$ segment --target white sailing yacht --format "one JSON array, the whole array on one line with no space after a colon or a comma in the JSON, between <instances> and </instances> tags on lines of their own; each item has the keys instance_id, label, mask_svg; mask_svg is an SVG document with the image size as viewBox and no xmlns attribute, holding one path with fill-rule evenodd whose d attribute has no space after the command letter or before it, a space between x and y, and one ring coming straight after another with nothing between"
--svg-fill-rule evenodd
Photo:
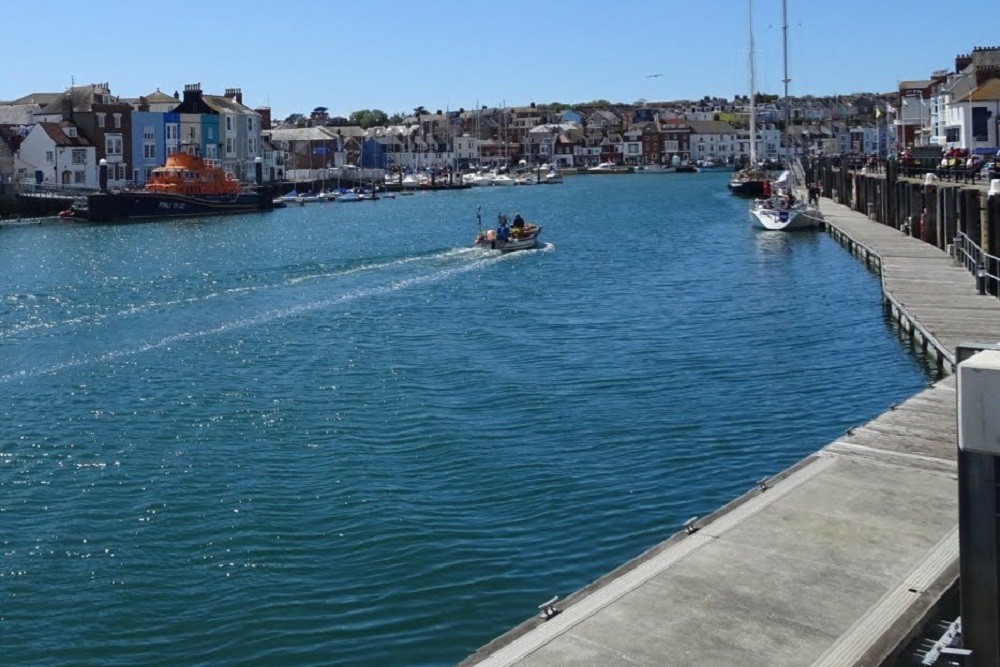
<instances>
[{"instance_id":1,"label":"white sailing yacht","mask_svg":"<svg viewBox=\"0 0 1000 667\"><path fill-rule=\"evenodd\" d=\"M785 171L773 183L769 196L756 199L750 208L750 218L754 226L764 230L781 231L816 228L822 225L822 219L817 210L803 201L796 200L794 194L794 176L792 171ZM787 0L782 0L782 40L784 67L784 75L782 80L784 85L785 126L783 134L786 149L786 165L791 166L792 155L790 150L787 130L789 118L788 111L788 85L789 81L787 62Z\"/></svg>"}]
</instances>

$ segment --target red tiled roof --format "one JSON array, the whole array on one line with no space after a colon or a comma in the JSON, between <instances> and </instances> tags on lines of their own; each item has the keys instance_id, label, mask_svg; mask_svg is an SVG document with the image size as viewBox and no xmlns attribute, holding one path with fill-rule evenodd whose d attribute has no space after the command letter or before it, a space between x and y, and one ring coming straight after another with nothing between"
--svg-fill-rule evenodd
<instances>
[{"instance_id":1,"label":"red tiled roof","mask_svg":"<svg viewBox=\"0 0 1000 667\"><path fill-rule=\"evenodd\" d=\"M39 124L42 128L55 143L58 146L72 146L83 147L92 145L86 139L77 132L77 137L69 137L64 131L62 124L54 122L43 122ZM68 123L66 127L71 127Z\"/></svg>"}]
</instances>

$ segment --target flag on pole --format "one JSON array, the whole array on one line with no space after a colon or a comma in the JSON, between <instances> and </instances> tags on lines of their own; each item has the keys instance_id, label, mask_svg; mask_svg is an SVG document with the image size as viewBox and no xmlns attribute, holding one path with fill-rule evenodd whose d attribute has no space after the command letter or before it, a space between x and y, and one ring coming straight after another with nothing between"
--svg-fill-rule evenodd
<instances>
[{"instance_id":1,"label":"flag on pole","mask_svg":"<svg viewBox=\"0 0 1000 667\"><path fill-rule=\"evenodd\" d=\"M876 107L875 114L875 118L877 119L881 117L882 115L882 111L880 107Z\"/></svg>"},{"instance_id":2,"label":"flag on pole","mask_svg":"<svg viewBox=\"0 0 1000 667\"><path fill-rule=\"evenodd\" d=\"M897 112L897 108L891 105L886 104L886 109L888 113L895 113Z\"/></svg>"}]
</instances>

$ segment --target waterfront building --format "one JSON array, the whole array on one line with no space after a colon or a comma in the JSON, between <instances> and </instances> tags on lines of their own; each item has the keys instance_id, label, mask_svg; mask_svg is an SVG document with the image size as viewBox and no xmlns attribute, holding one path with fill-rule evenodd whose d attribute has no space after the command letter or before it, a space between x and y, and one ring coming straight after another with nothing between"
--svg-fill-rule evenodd
<instances>
[{"instance_id":1,"label":"waterfront building","mask_svg":"<svg viewBox=\"0 0 1000 667\"><path fill-rule=\"evenodd\" d=\"M660 153L660 164L670 164L675 156L684 161L688 160L690 156L690 142L691 128L683 118L667 118L658 120L659 132L662 138L662 147Z\"/></svg>"},{"instance_id":2,"label":"waterfront building","mask_svg":"<svg viewBox=\"0 0 1000 667\"><path fill-rule=\"evenodd\" d=\"M623 134L623 164L636 165L646 164L643 151L643 134L645 129L653 124L650 122L641 122L639 123L630 123L628 127Z\"/></svg>"},{"instance_id":3,"label":"waterfront building","mask_svg":"<svg viewBox=\"0 0 1000 667\"><path fill-rule=\"evenodd\" d=\"M766 123L757 127L758 139L758 149L757 154L760 159L765 160L779 160L783 157L782 152L782 130L777 124L771 123Z\"/></svg>"},{"instance_id":4,"label":"waterfront building","mask_svg":"<svg viewBox=\"0 0 1000 667\"><path fill-rule=\"evenodd\" d=\"M712 120L687 122L692 131L689 138L691 159L695 161L704 159L709 157L723 161L728 160L733 154L736 141L736 130L727 122Z\"/></svg>"},{"instance_id":5,"label":"waterfront building","mask_svg":"<svg viewBox=\"0 0 1000 667\"><path fill-rule=\"evenodd\" d=\"M152 177L152 170L164 164L166 157L165 132L165 114L161 112L153 112L148 110L148 105L140 102L138 110L132 112L132 152L131 163L133 167L132 182L138 185L145 183Z\"/></svg>"},{"instance_id":6,"label":"waterfront building","mask_svg":"<svg viewBox=\"0 0 1000 667\"><path fill-rule=\"evenodd\" d=\"M262 168L263 170L262 177L265 182L271 182L284 180L285 176L285 166L286 156L283 150L282 150L267 138L262 135L261 142L261 156L263 161Z\"/></svg>"},{"instance_id":7,"label":"waterfront building","mask_svg":"<svg viewBox=\"0 0 1000 667\"><path fill-rule=\"evenodd\" d=\"M209 136L205 138L206 145L218 139L219 153L218 158L225 169L245 181L253 181L255 176L255 159L260 156L261 127L259 114L247 106L243 104L242 90L238 88L227 88L223 96L211 95L204 95L205 103L217 113L217 122L214 118L206 119L205 129L209 130ZM211 125L218 122L216 131ZM213 138L211 130L216 133Z\"/></svg>"},{"instance_id":8,"label":"waterfront building","mask_svg":"<svg viewBox=\"0 0 1000 667\"><path fill-rule=\"evenodd\" d=\"M663 140L658 127L654 116L652 121L633 124L640 132L640 136L642 159L642 163L647 165L660 164L662 157Z\"/></svg>"},{"instance_id":9,"label":"waterfront building","mask_svg":"<svg viewBox=\"0 0 1000 667\"><path fill-rule=\"evenodd\" d=\"M265 170L269 176L273 168L274 180L322 180L326 170L346 165L343 130L348 128L334 128L323 126L297 128L279 128L262 131L262 140L273 146L270 164L267 156L263 156L265 161Z\"/></svg>"},{"instance_id":10,"label":"waterfront building","mask_svg":"<svg viewBox=\"0 0 1000 667\"><path fill-rule=\"evenodd\" d=\"M94 188L98 187L97 160L98 152L93 144L79 128L70 121L44 121L35 123L20 143L15 162L19 181L58 186L66 188Z\"/></svg>"},{"instance_id":11,"label":"waterfront building","mask_svg":"<svg viewBox=\"0 0 1000 667\"><path fill-rule=\"evenodd\" d=\"M34 114L40 109L40 105L33 103L9 103L0 105L0 183L12 183L15 179L15 155L19 148L21 142L27 134L34 123Z\"/></svg>"},{"instance_id":12,"label":"waterfront building","mask_svg":"<svg viewBox=\"0 0 1000 667\"><path fill-rule=\"evenodd\" d=\"M464 133L454 138L454 157L456 167L461 170L466 169L478 164L479 146L479 138L466 133Z\"/></svg>"},{"instance_id":13,"label":"waterfront building","mask_svg":"<svg viewBox=\"0 0 1000 667\"><path fill-rule=\"evenodd\" d=\"M95 149L97 161L104 159L108 164L108 184L112 187L124 186L131 178L128 161L132 156L131 106L112 95L108 83L99 83L83 86L71 87L42 107L35 116L36 122L61 123L68 120ZM96 163L90 165L96 179Z\"/></svg>"}]
</instances>

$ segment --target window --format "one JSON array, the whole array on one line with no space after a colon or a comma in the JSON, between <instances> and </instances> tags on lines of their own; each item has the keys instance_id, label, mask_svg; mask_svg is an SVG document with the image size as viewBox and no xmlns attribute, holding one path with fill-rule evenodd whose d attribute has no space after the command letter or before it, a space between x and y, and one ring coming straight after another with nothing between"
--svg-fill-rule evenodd
<instances>
[{"instance_id":1,"label":"window","mask_svg":"<svg viewBox=\"0 0 1000 667\"><path fill-rule=\"evenodd\" d=\"M986 107L972 107L972 134L975 141L980 142L986 142L988 139L988 124L989 112Z\"/></svg>"},{"instance_id":2,"label":"window","mask_svg":"<svg viewBox=\"0 0 1000 667\"><path fill-rule=\"evenodd\" d=\"M115 128L121 128L122 113L115 113L113 114L114 120L114 124Z\"/></svg>"},{"instance_id":3,"label":"window","mask_svg":"<svg viewBox=\"0 0 1000 667\"><path fill-rule=\"evenodd\" d=\"M236 150L235 142L235 138L231 137L227 137L226 142L226 151L227 155L231 155L235 154Z\"/></svg>"},{"instance_id":4,"label":"window","mask_svg":"<svg viewBox=\"0 0 1000 667\"><path fill-rule=\"evenodd\" d=\"M143 128L143 139L147 141L154 140L154 127L151 125L145 125Z\"/></svg>"},{"instance_id":5,"label":"window","mask_svg":"<svg viewBox=\"0 0 1000 667\"><path fill-rule=\"evenodd\" d=\"M86 154L86 150L82 149L72 149L72 163L76 165L81 165L87 163Z\"/></svg>"},{"instance_id":6,"label":"window","mask_svg":"<svg viewBox=\"0 0 1000 667\"><path fill-rule=\"evenodd\" d=\"M227 115L226 118L226 128L227 132L231 132L233 129L233 120L232 116Z\"/></svg>"},{"instance_id":7,"label":"window","mask_svg":"<svg viewBox=\"0 0 1000 667\"><path fill-rule=\"evenodd\" d=\"M248 155L256 155L255 142L254 138L248 138Z\"/></svg>"},{"instance_id":8,"label":"window","mask_svg":"<svg viewBox=\"0 0 1000 667\"><path fill-rule=\"evenodd\" d=\"M144 169L144 180L147 181L151 179L152 177L152 168L148 167Z\"/></svg>"},{"instance_id":9,"label":"window","mask_svg":"<svg viewBox=\"0 0 1000 667\"><path fill-rule=\"evenodd\" d=\"M79 184L86 184L86 172L82 171L75 171L74 174L74 183Z\"/></svg>"},{"instance_id":10,"label":"window","mask_svg":"<svg viewBox=\"0 0 1000 667\"><path fill-rule=\"evenodd\" d=\"M105 128L105 119L106 113L96 113L97 127L100 128Z\"/></svg>"},{"instance_id":11,"label":"window","mask_svg":"<svg viewBox=\"0 0 1000 667\"><path fill-rule=\"evenodd\" d=\"M46 151L46 162L50 163L54 161L54 152L52 151Z\"/></svg>"},{"instance_id":12,"label":"window","mask_svg":"<svg viewBox=\"0 0 1000 667\"><path fill-rule=\"evenodd\" d=\"M254 120L251 116L248 120L247 128L249 132L253 132L254 130Z\"/></svg>"},{"instance_id":13,"label":"window","mask_svg":"<svg viewBox=\"0 0 1000 667\"><path fill-rule=\"evenodd\" d=\"M144 159L155 159L156 157L155 142L145 141L143 148L143 155Z\"/></svg>"},{"instance_id":14,"label":"window","mask_svg":"<svg viewBox=\"0 0 1000 667\"><path fill-rule=\"evenodd\" d=\"M105 148L106 155L110 156L115 155L122 155L122 136L119 134L109 134L105 136L106 145Z\"/></svg>"},{"instance_id":15,"label":"window","mask_svg":"<svg viewBox=\"0 0 1000 667\"><path fill-rule=\"evenodd\" d=\"M166 140L176 142L178 138L178 125L174 123L170 123L165 126L166 136Z\"/></svg>"}]
</instances>

